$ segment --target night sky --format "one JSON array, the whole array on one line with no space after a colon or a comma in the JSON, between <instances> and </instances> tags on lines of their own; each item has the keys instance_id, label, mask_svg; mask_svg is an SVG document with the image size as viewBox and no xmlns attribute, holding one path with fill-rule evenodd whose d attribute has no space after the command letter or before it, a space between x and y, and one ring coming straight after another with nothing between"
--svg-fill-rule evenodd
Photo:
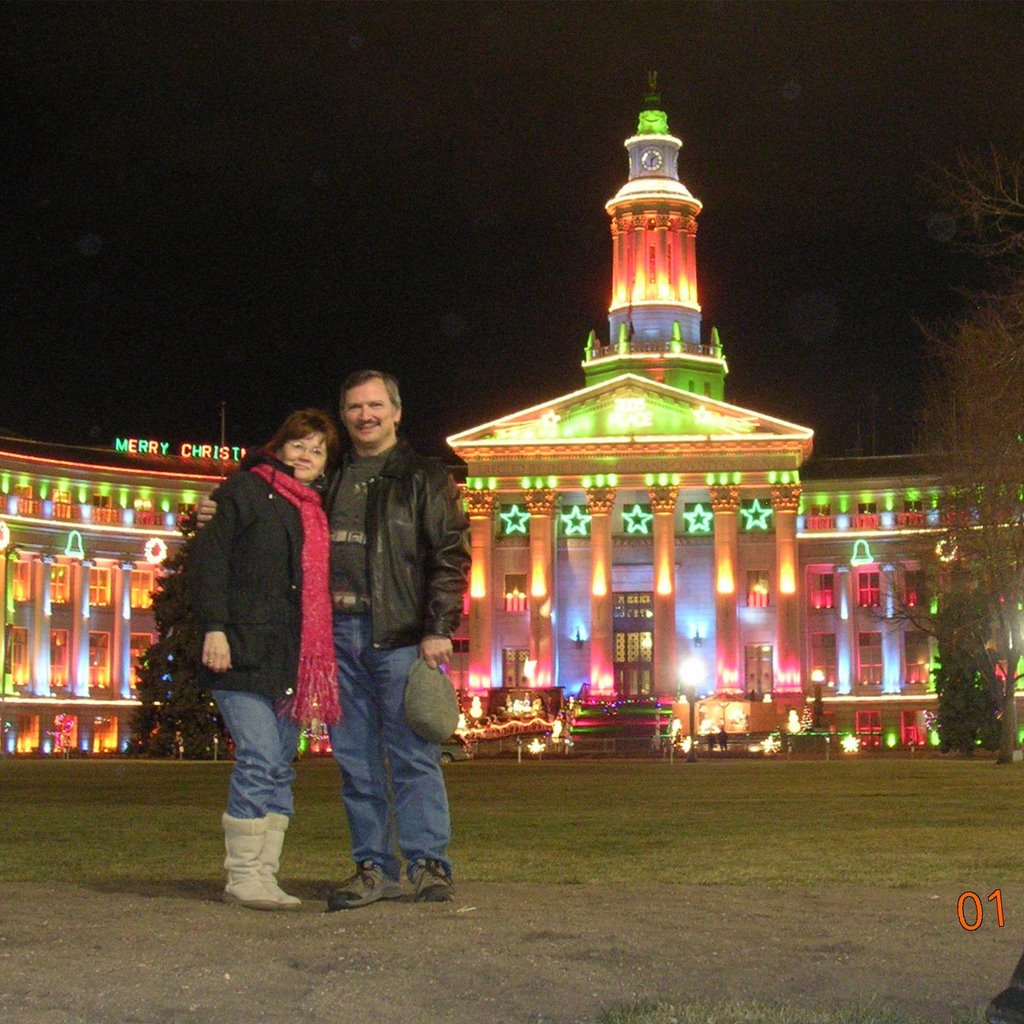
<instances>
[{"instance_id":1,"label":"night sky","mask_svg":"<svg viewBox=\"0 0 1024 1024\"><path fill-rule=\"evenodd\" d=\"M917 435L923 345L915 322L953 314L985 271L955 251L956 228L924 184L934 168L992 145L1013 156L1024 148L1024 9L1016 3L391 3L381 4L5 4L0 11L6 180L3 188L0 430L45 440L108 445L115 436L216 441L224 400L229 444L260 443L290 409L313 403L334 409L340 378L365 365L389 369L403 382L406 436L425 449L440 450L445 436L581 387L583 343L590 328L607 337L611 244L604 204L627 178L624 139L635 131L648 69L657 69L671 131L684 140L679 177L704 204L698 235L699 286L706 330L718 326L729 362L727 400L815 428L820 454L907 451Z\"/></svg>"}]
</instances>

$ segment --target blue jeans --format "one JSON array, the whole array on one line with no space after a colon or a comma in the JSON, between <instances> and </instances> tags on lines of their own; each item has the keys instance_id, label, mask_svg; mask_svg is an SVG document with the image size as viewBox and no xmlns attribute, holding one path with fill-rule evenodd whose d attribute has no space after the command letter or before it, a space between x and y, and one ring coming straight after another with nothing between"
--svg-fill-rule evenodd
<instances>
[{"instance_id":1,"label":"blue jeans","mask_svg":"<svg viewBox=\"0 0 1024 1024\"><path fill-rule=\"evenodd\" d=\"M291 816L293 812L292 785L295 775L292 765L297 749L300 725L285 714L279 716L275 710L275 701L263 695L238 691L212 690L213 696L235 744L235 762L230 781L227 811L233 818L256 819L274 813Z\"/></svg>"},{"instance_id":2,"label":"blue jeans","mask_svg":"<svg viewBox=\"0 0 1024 1024\"><path fill-rule=\"evenodd\" d=\"M450 838L449 806L441 769L439 745L421 739L410 730L404 717L404 695L409 669L419 654L417 645L388 650L373 647L370 616L334 615L334 638L338 667L343 721L329 730L332 751L342 773L342 792L351 838L353 859L358 863L373 861L389 879L400 879L401 867L397 854L400 849L410 868L417 860L430 859L439 861L449 875L452 871L446 852Z\"/></svg>"}]
</instances>

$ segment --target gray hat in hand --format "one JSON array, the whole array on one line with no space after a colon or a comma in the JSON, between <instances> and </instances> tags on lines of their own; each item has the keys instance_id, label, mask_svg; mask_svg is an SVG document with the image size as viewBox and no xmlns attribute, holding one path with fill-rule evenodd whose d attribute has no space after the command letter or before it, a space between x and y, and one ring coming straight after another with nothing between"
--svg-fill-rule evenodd
<instances>
[{"instance_id":1,"label":"gray hat in hand","mask_svg":"<svg viewBox=\"0 0 1024 1024\"><path fill-rule=\"evenodd\" d=\"M424 740L435 743L440 743L448 739L457 727L459 718L459 708L454 688L448 676L438 668L431 669L423 659L416 659L410 670L404 698L405 718L411 730Z\"/></svg>"}]
</instances>

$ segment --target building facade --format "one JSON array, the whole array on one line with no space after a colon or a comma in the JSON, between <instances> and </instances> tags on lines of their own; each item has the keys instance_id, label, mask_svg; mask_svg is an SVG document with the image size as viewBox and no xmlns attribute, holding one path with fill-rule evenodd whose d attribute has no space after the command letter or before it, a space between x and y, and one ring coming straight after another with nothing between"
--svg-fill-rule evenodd
<instances>
[{"instance_id":1,"label":"building facade","mask_svg":"<svg viewBox=\"0 0 1024 1024\"><path fill-rule=\"evenodd\" d=\"M156 637L151 598L168 551L181 542L177 517L195 507L198 495L213 489L243 452L220 446L187 444L175 447L148 439L120 438L111 449L83 449L0 436L0 593L3 599L1 720L6 753L114 753L126 750L135 698L137 659Z\"/></svg>"},{"instance_id":2,"label":"building facade","mask_svg":"<svg viewBox=\"0 0 1024 1024\"><path fill-rule=\"evenodd\" d=\"M472 537L468 679L472 689L557 687L593 700L670 700L693 691L719 700L743 698L732 727L749 724L751 702L775 702L782 717L820 696L819 709L836 728L859 733L872 746L927 743L927 712L935 704L929 681L934 652L929 634L913 624L923 596L920 546L943 527L935 469L918 457L814 461L812 430L725 401L726 356L717 331L704 329L697 288L695 239L701 204L678 178L679 139L671 135L655 94L649 97L634 135L626 140L629 179L605 206L611 222L612 257L608 339L586 339L581 389L452 436L448 443L467 465L466 498Z\"/></svg>"}]
</instances>

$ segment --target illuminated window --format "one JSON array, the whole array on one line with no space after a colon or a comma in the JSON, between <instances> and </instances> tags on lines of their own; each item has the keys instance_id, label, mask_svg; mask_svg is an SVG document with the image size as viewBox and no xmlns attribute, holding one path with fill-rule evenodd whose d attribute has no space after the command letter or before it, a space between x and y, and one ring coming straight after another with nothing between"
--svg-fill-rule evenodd
<instances>
[{"instance_id":1,"label":"illuminated window","mask_svg":"<svg viewBox=\"0 0 1024 1024\"><path fill-rule=\"evenodd\" d=\"M808 505L806 516L806 527L811 530L832 529L836 526L830 502L819 502Z\"/></svg>"},{"instance_id":2,"label":"illuminated window","mask_svg":"<svg viewBox=\"0 0 1024 1024\"><path fill-rule=\"evenodd\" d=\"M526 590L527 584L527 574L505 574L504 607L506 612L523 612L527 610L528 602Z\"/></svg>"},{"instance_id":3,"label":"illuminated window","mask_svg":"<svg viewBox=\"0 0 1024 1024\"><path fill-rule=\"evenodd\" d=\"M106 607L110 605L111 593L111 573L108 567L93 567L89 574L89 602L92 607Z\"/></svg>"},{"instance_id":4,"label":"illuminated window","mask_svg":"<svg viewBox=\"0 0 1024 1024\"><path fill-rule=\"evenodd\" d=\"M870 502L862 502L858 503L857 515L875 515L877 512L877 503L872 501Z\"/></svg>"},{"instance_id":5,"label":"illuminated window","mask_svg":"<svg viewBox=\"0 0 1024 1024\"><path fill-rule=\"evenodd\" d=\"M922 570L916 569L906 569L904 573L904 602L907 607L916 607L924 602L924 575Z\"/></svg>"},{"instance_id":6,"label":"illuminated window","mask_svg":"<svg viewBox=\"0 0 1024 1024\"><path fill-rule=\"evenodd\" d=\"M31 588L32 562L24 559L13 562L12 585L12 591L14 602L25 602L31 600Z\"/></svg>"},{"instance_id":7,"label":"illuminated window","mask_svg":"<svg viewBox=\"0 0 1024 1024\"><path fill-rule=\"evenodd\" d=\"M21 689L27 686L30 677L29 666L28 631L26 627L10 626L9 631L9 671L15 688Z\"/></svg>"},{"instance_id":8,"label":"illuminated window","mask_svg":"<svg viewBox=\"0 0 1024 1024\"><path fill-rule=\"evenodd\" d=\"M880 632L858 632L858 681L863 685L879 685L882 681L882 641Z\"/></svg>"},{"instance_id":9,"label":"illuminated window","mask_svg":"<svg viewBox=\"0 0 1024 1024\"><path fill-rule=\"evenodd\" d=\"M70 599L70 593L71 567L65 563L55 563L50 568L50 579L51 583L50 598L52 604L67 604Z\"/></svg>"},{"instance_id":10,"label":"illuminated window","mask_svg":"<svg viewBox=\"0 0 1024 1024\"><path fill-rule=\"evenodd\" d=\"M811 607L815 609L831 609L835 607L834 598L834 576L832 572L826 573L812 573L809 598Z\"/></svg>"},{"instance_id":11,"label":"illuminated window","mask_svg":"<svg viewBox=\"0 0 1024 1024\"><path fill-rule=\"evenodd\" d=\"M506 648L502 650L503 673L503 684L505 688L516 688L527 684L525 673L526 664L529 658L529 649L516 649Z\"/></svg>"},{"instance_id":12,"label":"illuminated window","mask_svg":"<svg viewBox=\"0 0 1024 1024\"><path fill-rule=\"evenodd\" d=\"M653 595L649 592L613 593L613 619L649 619L653 617Z\"/></svg>"},{"instance_id":13,"label":"illuminated window","mask_svg":"<svg viewBox=\"0 0 1024 1024\"><path fill-rule=\"evenodd\" d=\"M755 608L767 608L769 604L769 583L767 570L748 570L747 575L747 606Z\"/></svg>"},{"instance_id":14,"label":"illuminated window","mask_svg":"<svg viewBox=\"0 0 1024 1024\"><path fill-rule=\"evenodd\" d=\"M152 644L153 640L151 633L132 633L130 639L131 687L133 691L137 688L139 681L139 659Z\"/></svg>"},{"instance_id":15,"label":"illuminated window","mask_svg":"<svg viewBox=\"0 0 1024 1024\"><path fill-rule=\"evenodd\" d=\"M132 609L148 609L152 607L152 592L154 588L154 573L150 570L133 570L131 574L130 593L130 600Z\"/></svg>"},{"instance_id":16,"label":"illuminated window","mask_svg":"<svg viewBox=\"0 0 1024 1024\"><path fill-rule=\"evenodd\" d=\"M190 514L196 510L197 506L197 502L183 502L177 504L177 515L186 515Z\"/></svg>"},{"instance_id":17,"label":"illuminated window","mask_svg":"<svg viewBox=\"0 0 1024 1024\"><path fill-rule=\"evenodd\" d=\"M880 745L881 729L880 712L876 710L858 710L855 714L855 730L858 735L865 737L864 745L875 746Z\"/></svg>"},{"instance_id":18,"label":"illuminated window","mask_svg":"<svg viewBox=\"0 0 1024 1024\"><path fill-rule=\"evenodd\" d=\"M151 511L153 506L151 499L145 498L136 498L133 502L133 507L135 511Z\"/></svg>"},{"instance_id":19,"label":"illuminated window","mask_svg":"<svg viewBox=\"0 0 1024 1024\"><path fill-rule=\"evenodd\" d=\"M34 495L33 487L30 485L15 485L12 489L12 493L19 498L29 500L33 499Z\"/></svg>"},{"instance_id":20,"label":"illuminated window","mask_svg":"<svg viewBox=\"0 0 1024 1024\"><path fill-rule=\"evenodd\" d=\"M834 633L812 633L810 647L810 666L813 682L821 682L828 687L834 687L836 678L836 638ZM820 672L823 678L819 680L815 674Z\"/></svg>"},{"instance_id":21,"label":"illuminated window","mask_svg":"<svg viewBox=\"0 0 1024 1024\"><path fill-rule=\"evenodd\" d=\"M67 687L69 678L69 649L68 645L69 635L67 629L50 629L50 684L52 689L59 690Z\"/></svg>"},{"instance_id":22,"label":"illuminated window","mask_svg":"<svg viewBox=\"0 0 1024 1024\"><path fill-rule=\"evenodd\" d=\"M74 510L70 491L54 490L51 497L53 504L53 514L54 518L63 519L70 519L74 518Z\"/></svg>"},{"instance_id":23,"label":"illuminated window","mask_svg":"<svg viewBox=\"0 0 1024 1024\"><path fill-rule=\"evenodd\" d=\"M927 728L925 722L925 712L921 710L901 710L901 742L905 745L912 745L925 746L927 738Z\"/></svg>"},{"instance_id":24,"label":"illuminated window","mask_svg":"<svg viewBox=\"0 0 1024 1024\"><path fill-rule=\"evenodd\" d=\"M904 653L907 683L928 683L930 674L930 637L923 631L909 630L904 635Z\"/></svg>"},{"instance_id":25,"label":"illuminated window","mask_svg":"<svg viewBox=\"0 0 1024 1024\"><path fill-rule=\"evenodd\" d=\"M93 494L91 497L91 504L96 509L112 509L112 500L110 495Z\"/></svg>"},{"instance_id":26,"label":"illuminated window","mask_svg":"<svg viewBox=\"0 0 1024 1024\"><path fill-rule=\"evenodd\" d=\"M91 688L107 688L110 684L110 634L106 632L89 632L89 682Z\"/></svg>"},{"instance_id":27,"label":"illuminated window","mask_svg":"<svg viewBox=\"0 0 1024 1024\"><path fill-rule=\"evenodd\" d=\"M880 588L879 573L875 571L860 571L857 579L858 593L858 606L863 607L878 607L880 603Z\"/></svg>"}]
</instances>

